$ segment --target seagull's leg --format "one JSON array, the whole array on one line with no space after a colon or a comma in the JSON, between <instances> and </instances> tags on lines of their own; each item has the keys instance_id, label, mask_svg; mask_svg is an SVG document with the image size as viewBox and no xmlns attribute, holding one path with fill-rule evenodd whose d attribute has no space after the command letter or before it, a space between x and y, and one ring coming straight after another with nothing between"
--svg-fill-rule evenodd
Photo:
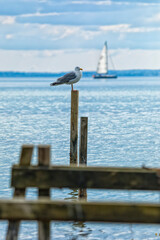
<instances>
[{"instance_id":1,"label":"seagull's leg","mask_svg":"<svg viewBox=\"0 0 160 240\"><path fill-rule=\"evenodd\" d=\"M73 84L71 84L72 90L73 92Z\"/></svg>"}]
</instances>

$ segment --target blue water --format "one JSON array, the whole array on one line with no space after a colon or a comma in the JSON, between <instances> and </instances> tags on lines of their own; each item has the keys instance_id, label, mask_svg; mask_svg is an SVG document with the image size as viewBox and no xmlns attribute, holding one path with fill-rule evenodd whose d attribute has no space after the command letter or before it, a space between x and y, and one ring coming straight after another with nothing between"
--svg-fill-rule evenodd
<instances>
[{"instance_id":1,"label":"blue water","mask_svg":"<svg viewBox=\"0 0 160 240\"><path fill-rule=\"evenodd\" d=\"M74 86L79 90L79 116L87 116L89 124L88 133L88 165L101 166L125 166L140 167L144 165L148 167L160 167L160 79L155 77L141 78L136 77L128 78L126 77L113 80L93 80L89 78L84 78ZM13 164L18 163L21 145L24 144L51 144L52 150L52 164L69 164L70 110L70 86L64 86L50 87L49 84L54 78L10 78L6 79L0 79L0 188L0 198L12 198L12 191L10 184L11 168ZM81 225L77 223L70 223L52 222L52 239L86 239L95 240L100 239L115 240L126 240L131 239L138 240L159 239L155 235L160 233L160 226L156 225L116 224L101 224L85 223ZM88 190L88 201L119 201L160 202L160 194L155 192L127 191ZM37 239L37 225L30 222L22 223L20 231L20 239ZM52 190L52 199L64 199L71 198L74 193L69 190L64 189L62 190ZM0 240L5 238L6 230L6 222L0 222ZM32 199L36 199L37 193L35 189L29 189L27 193L27 198ZM33 163L36 163L36 150L34 151Z\"/></svg>"}]
</instances>

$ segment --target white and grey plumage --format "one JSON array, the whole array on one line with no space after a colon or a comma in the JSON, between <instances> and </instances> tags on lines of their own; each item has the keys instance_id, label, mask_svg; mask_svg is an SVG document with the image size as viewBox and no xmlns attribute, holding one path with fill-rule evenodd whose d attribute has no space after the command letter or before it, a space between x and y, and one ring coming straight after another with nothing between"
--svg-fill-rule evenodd
<instances>
[{"instance_id":1,"label":"white and grey plumage","mask_svg":"<svg viewBox=\"0 0 160 240\"><path fill-rule=\"evenodd\" d=\"M71 84L72 89L73 91L73 84L79 81L82 76L82 74L81 70L83 70L82 68L78 67L77 68L76 66L75 71L70 72L61 77L57 79L57 81L50 84L50 86L52 86L64 84Z\"/></svg>"}]
</instances>

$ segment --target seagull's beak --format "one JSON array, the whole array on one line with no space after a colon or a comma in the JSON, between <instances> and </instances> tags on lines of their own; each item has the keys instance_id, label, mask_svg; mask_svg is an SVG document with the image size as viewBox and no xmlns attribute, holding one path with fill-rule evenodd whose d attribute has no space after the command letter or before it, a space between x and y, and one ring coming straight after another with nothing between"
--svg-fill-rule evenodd
<instances>
[{"instance_id":1,"label":"seagull's beak","mask_svg":"<svg viewBox=\"0 0 160 240\"><path fill-rule=\"evenodd\" d=\"M83 70L81 67L80 70Z\"/></svg>"}]
</instances>

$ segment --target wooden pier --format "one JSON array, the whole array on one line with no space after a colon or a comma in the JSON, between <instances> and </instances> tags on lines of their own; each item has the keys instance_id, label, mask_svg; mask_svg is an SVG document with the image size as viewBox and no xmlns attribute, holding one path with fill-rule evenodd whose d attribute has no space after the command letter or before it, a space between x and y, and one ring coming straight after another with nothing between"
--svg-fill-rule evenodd
<instances>
[{"instance_id":1,"label":"wooden pier","mask_svg":"<svg viewBox=\"0 0 160 240\"><path fill-rule=\"evenodd\" d=\"M31 165L31 155L33 148L32 144L31 146L23 146L19 165L14 165L12 168L11 186L15 189L13 200L0 200L0 220L9 220L7 239L13 239L18 239L18 235L19 225L21 220L35 220L39 221L39 239L50 239L50 221L83 221L106 222L133 223L160 223L160 204L145 203L127 203L119 202L115 203L111 202L89 202L80 199L76 201L55 201L50 199L50 188L75 188L84 189L88 188L95 189L112 189L135 190L149 190L160 191L160 169L128 168L89 167L85 166L50 166L50 146L38 146L38 165ZM25 189L29 187L35 187L39 189L39 200L25 200Z\"/></svg>"}]
</instances>

